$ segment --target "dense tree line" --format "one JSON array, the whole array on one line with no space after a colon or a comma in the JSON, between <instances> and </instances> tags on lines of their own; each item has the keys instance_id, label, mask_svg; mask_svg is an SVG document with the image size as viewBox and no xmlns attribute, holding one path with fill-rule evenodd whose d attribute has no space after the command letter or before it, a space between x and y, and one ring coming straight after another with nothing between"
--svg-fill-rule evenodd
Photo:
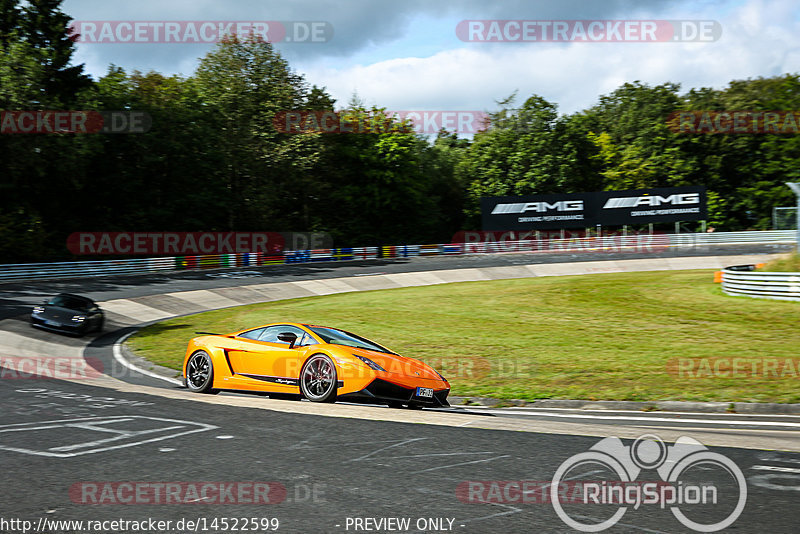
<instances>
[{"instance_id":1,"label":"dense tree line","mask_svg":"<svg viewBox=\"0 0 800 534\"><path fill-rule=\"evenodd\" d=\"M693 185L705 185L709 193L709 224L719 230L770 229L773 206L794 206L796 198L784 182L800 180L800 136L791 134L705 134L677 133L670 129L669 117L674 112L693 110L700 111L745 110L753 111L800 110L800 78L796 73L780 76L732 82L723 90L693 89L681 95L679 85L671 83L649 86L638 82L626 83L610 94L601 96L595 106L581 112L558 116L555 105L534 94L520 108L512 108L510 98L500 103L501 109L492 114L492 128L477 135L456 167L456 177L468 184L467 212L473 225L477 224L478 200L481 196L590 191Z\"/></svg>"},{"instance_id":2,"label":"dense tree line","mask_svg":"<svg viewBox=\"0 0 800 534\"><path fill-rule=\"evenodd\" d=\"M772 206L793 205L793 196L783 182L800 180L800 138L795 135L690 135L671 132L666 119L673 110L800 110L800 80L796 74L732 82L725 90L694 89L682 94L678 85L627 83L582 112L560 116L556 104L532 94L518 107L514 96L498 102L489 126L469 140L444 131L432 140L401 127L360 134L280 133L272 123L282 110L341 110L359 122L381 117L382 109L367 109L355 98L343 106L292 69L270 43L233 39L218 44L188 77L126 71L113 65L96 81L71 61L74 47L60 0L0 0L0 110L142 110L153 119L149 132L136 134L0 134L0 262L69 259L64 240L73 231L328 231L341 246L446 241L459 229L479 229L478 203L481 196L586 191L657 186L706 185L710 192L710 223L720 230L769 227Z\"/></svg>"}]
</instances>

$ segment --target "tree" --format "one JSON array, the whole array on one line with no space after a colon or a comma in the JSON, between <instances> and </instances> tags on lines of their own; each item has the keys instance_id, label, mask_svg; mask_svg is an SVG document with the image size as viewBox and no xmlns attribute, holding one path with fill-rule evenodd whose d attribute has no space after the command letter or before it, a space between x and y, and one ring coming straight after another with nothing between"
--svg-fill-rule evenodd
<instances>
[{"instance_id":1,"label":"tree","mask_svg":"<svg viewBox=\"0 0 800 534\"><path fill-rule=\"evenodd\" d=\"M207 113L214 115L219 132L220 150L223 160L219 173L228 188L228 228L263 228L277 229L291 221L284 216L286 204L294 200L297 207L297 196L307 190L307 185L296 187L312 169L319 150L316 136L301 135L297 136L278 132L273 125L273 119L278 112L307 108L309 99L324 100L320 90L311 93L303 77L293 72L271 43L252 37L242 41L235 37L220 43L216 49L203 58L192 81L197 87Z\"/></svg>"},{"instance_id":2,"label":"tree","mask_svg":"<svg viewBox=\"0 0 800 534\"><path fill-rule=\"evenodd\" d=\"M519 109L512 108L515 94L497 103L501 108L490 115L491 128L476 134L473 142L455 169L462 182L468 183L468 202L466 212L472 227L477 226L480 198L486 196L539 194L580 191L594 183L591 155L595 147L587 141L579 119L558 116L556 105L536 95L530 96Z\"/></svg>"},{"instance_id":3,"label":"tree","mask_svg":"<svg viewBox=\"0 0 800 534\"><path fill-rule=\"evenodd\" d=\"M71 65L74 48L74 35L69 26L71 18L60 10L63 0L28 0L23 6L19 20L19 36L36 51L36 56L45 73L44 81L40 95L40 105L56 105L69 106L75 103L78 92L90 88L91 78L83 73L83 64Z\"/></svg>"}]
</instances>

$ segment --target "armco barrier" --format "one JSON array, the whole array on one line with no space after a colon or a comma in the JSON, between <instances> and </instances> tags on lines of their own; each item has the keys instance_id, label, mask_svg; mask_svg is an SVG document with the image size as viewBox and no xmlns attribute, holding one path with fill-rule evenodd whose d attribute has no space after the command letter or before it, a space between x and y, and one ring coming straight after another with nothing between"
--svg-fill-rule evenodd
<instances>
[{"instance_id":1,"label":"armco barrier","mask_svg":"<svg viewBox=\"0 0 800 534\"><path fill-rule=\"evenodd\" d=\"M94 261L28 264L0 265L0 281L15 280L47 279L79 277L93 277L120 274L143 274L177 270L176 258L170 257L154 258Z\"/></svg>"},{"instance_id":2,"label":"armco barrier","mask_svg":"<svg viewBox=\"0 0 800 534\"><path fill-rule=\"evenodd\" d=\"M94 277L121 274L144 274L156 272L304 263L426 256L520 252L632 252L644 254L663 251L670 247L694 249L709 245L765 243L794 243L796 238L795 230L778 231L724 232L693 234L647 234L559 239L539 239L514 241L453 243L443 244L340 248L288 251L281 253L245 253L76 262L0 265L0 281Z\"/></svg>"},{"instance_id":3,"label":"armco barrier","mask_svg":"<svg viewBox=\"0 0 800 534\"><path fill-rule=\"evenodd\" d=\"M722 272L722 288L725 293L731 295L757 297L784 300L793 300L800 301L800 272L761 272L752 270L753 266L735 266L726 268Z\"/></svg>"}]
</instances>

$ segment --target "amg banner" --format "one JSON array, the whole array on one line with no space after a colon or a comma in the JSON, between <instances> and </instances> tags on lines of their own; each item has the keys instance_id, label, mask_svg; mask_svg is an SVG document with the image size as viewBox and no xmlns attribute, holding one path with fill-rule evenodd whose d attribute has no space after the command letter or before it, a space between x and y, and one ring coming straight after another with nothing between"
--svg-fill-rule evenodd
<instances>
[{"instance_id":1,"label":"amg banner","mask_svg":"<svg viewBox=\"0 0 800 534\"><path fill-rule=\"evenodd\" d=\"M552 229L618 225L705 220L707 215L705 187L696 186L661 188L585 193L537 195L510 197L485 197L481 199L483 230L491 231Z\"/></svg>"}]
</instances>

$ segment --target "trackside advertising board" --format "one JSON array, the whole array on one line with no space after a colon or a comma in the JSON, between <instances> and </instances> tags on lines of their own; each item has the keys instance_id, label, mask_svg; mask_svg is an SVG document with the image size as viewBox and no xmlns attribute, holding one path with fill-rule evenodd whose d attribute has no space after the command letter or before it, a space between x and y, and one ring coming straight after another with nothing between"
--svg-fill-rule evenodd
<instances>
[{"instance_id":1,"label":"trackside advertising board","mask_svg":"<svg viewBox=\"0 0 800 534\"><path fill-rule=\"evenodd\" d=\"M495 197L485 197L481 199L483 230L491 231L552 229L618 225L705 220L707 215L705 187L695 186L685 187L661 188L585 193Z\"/></svg>"}]
</instances>

